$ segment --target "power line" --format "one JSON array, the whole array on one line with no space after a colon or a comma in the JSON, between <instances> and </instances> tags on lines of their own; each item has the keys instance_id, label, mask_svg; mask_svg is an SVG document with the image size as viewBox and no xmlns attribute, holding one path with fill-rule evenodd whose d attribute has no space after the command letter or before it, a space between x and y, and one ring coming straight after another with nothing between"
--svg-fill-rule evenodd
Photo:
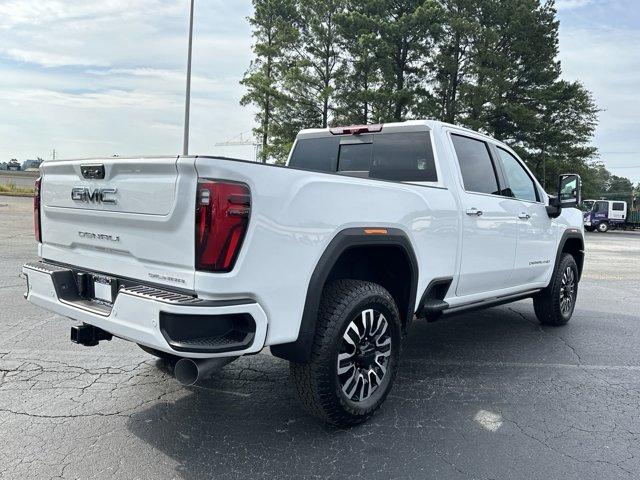
<instances>
[{"instance_id":1,"label":"power line","mask_svg":"<svg viewBox=\"0 0 640 480\"><path fill-rule=\"evenodd\" d=\"M598 152L601 154L640 154L640 151L605 151L603 152Z\"/></svg>"}]
</instances>

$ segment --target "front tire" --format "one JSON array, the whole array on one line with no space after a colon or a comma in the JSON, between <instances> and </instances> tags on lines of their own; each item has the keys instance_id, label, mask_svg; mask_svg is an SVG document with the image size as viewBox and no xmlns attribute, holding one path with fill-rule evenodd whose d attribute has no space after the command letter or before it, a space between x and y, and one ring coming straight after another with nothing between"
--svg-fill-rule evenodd
<instances>
[{"instance_id":1,"label":"front tire","mask_svg":"<svg viewBox=\"0 0 640 480\"><path fill-rule=\"evenodd\" d=\"M577 265L573 256L567 253L563 253L559 264L551 280L549 286L535 296L533 300L535 313L539 321L544 325L557 326L565 325L570 320L574 310L578 289L578 270Z\"/></svg>"},{"instance_id":2,"label":"front tire","mask_svg":"<svg viewBox=\"0 0 640 480\"><path fill-rule=\"evenodd\" d=\"M597 227L598 232L602 233L606 233L609 229L609 224L606 222L601 222Z\"/></svg>"},{"instance_id":3,"label":"front tire","mask_svg":"<svg viewBox=\"0 0 640 480\"><path fill-rule=\"evenodd\" d=\"M392 297L387 290L375 283L355 280L338 280L324 287L319 310L316 333L309 363L290 363L290 373L298 396L308 412L333 425L344 427L356 425L366 420L380 407L391 389L398 365L400 353L401 325L398 309Z\"/></svg>"}]
</instances>

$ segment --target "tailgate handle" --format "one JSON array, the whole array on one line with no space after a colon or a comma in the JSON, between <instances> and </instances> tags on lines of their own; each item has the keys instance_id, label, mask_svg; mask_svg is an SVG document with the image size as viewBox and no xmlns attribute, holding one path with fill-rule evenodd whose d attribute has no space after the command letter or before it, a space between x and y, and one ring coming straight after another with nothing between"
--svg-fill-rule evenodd
<instances>
[{"instance_id":1,"label":"tailgate handle","mask_svg":"<svg viewBox=\"0 0 640 480\"><path fill-rule=\"evenodd\" d=\"M81 165L81 170L82 176L86 179L104 179L105 175L105 169L103 164L92 164L90 165Z\"/></svg>"}]
</instances>

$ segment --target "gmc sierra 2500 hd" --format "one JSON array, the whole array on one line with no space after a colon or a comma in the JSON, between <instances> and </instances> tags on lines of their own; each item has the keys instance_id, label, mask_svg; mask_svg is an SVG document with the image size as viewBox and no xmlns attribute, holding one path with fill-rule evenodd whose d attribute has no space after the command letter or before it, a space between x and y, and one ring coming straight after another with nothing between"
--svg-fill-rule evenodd
<instances>
[{"instance_id":1,"label":"gmc sierra 2500 hd","mask_svg":"<svg viewBox=\"0 0 640 480\"><path fill-rule=\"evenodd\" d=\"M557 197L548 196L525 165L509 147L485 135L437 121L411 122L300 131L285 167L216 157L117 158L44 162L34 201L34 221L40 262L24 265L28 301L79 322L71 331L72 341L89 346L116 336L137 343L150 354L175 360L175 376L190 385L239 356L256 353L268 345L274 355L290 361L290 374L306 410L335 425L352 425L363 421L379 407L389 392L398 368L402 339L415 317L432 320L449 313L531 298L539 321L548 325L563 325L572 318L583 261L583 220L580 210L580 178L573 174L560 176Z\"/></svg>"}]
</instances>

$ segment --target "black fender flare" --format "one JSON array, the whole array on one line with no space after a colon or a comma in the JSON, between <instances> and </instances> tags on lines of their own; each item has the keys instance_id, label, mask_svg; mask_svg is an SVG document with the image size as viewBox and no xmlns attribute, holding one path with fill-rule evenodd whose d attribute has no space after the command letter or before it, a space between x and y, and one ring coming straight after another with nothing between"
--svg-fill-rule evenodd
<instances>
[{"instance_id":1,"label":"black fender flare","mask_svg":"<svg viewBox=\"0 0 640 480\"><path fill-rule=\"evenodd\" d=\"M310 278L303 312L297 339L293 342L284 344L274 345L270 347L272 354L278 357L295 362L302 363L309 361L316 329L317 314L320 303L323 287L332 269L342 254L350 248L361 246L373 246L386 245L399 247L404 251L409 261L411 272L411 285L407 312L400 312L408 324L413 319L418 279L418 265L413 247L406 233L402 229L393 228L371 227L371 230L383 230L387 233L368 234L364 232L370 228L348 228L338 232L328 245L319 260Z\"/></svg>"},{"instance_id":2,"label":"black fender flare","mask_svg":"<svg viewBox=\"0 0 640 480\"><path fill-rule=\"evenodd\" d=\"M578 282L582 274L584 262L584 237L580 229L570 228L564 231L558 244L553 273L550 282L552 281L553 277L556 273L559 265L562 253L566 244L569 239L578 239L580 243L579 253L580 252L579 258L576 258L576 262L578 266Z\"/></svg>"}]
</instances>

